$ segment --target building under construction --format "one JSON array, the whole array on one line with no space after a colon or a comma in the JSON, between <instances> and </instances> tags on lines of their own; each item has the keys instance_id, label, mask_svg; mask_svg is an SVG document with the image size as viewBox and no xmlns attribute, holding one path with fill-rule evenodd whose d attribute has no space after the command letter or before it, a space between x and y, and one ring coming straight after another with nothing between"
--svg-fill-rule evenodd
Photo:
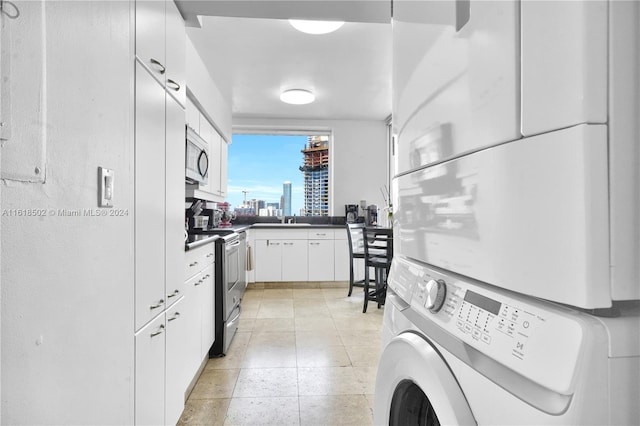
<instances>
[{"instance_id":1,"label":"building under construction","mask_svg":"<svg viewBox=\"0 0 640 426\"><path fill-rule=\"evenodd\" d=\"M328 136L308 136L306 148L301 151L304 156L304 164L300 168L304 175L304 208L306 216L328 216L329 210L328 206L329 200L329 169Z\"/></svg>"}]
</instances>

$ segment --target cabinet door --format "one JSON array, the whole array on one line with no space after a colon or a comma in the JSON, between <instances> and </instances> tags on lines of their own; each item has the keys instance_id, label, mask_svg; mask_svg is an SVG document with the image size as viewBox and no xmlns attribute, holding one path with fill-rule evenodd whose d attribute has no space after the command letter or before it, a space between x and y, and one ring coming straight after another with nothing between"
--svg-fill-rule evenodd
<instances>
[{"instance_id":1,"label":"cabinet door","mask_svg":"<svg viewBox=\"0 0 640 426\"><path fill-rule=\"evenodd\" d=\"M196 133L200 134L200 112L195 104L190 98L186 98L186 122L189 127L193 129Z\"/></svg>"},{"instance_id":2,"label":"cabinet door","mask_svg":"<svg viewBox=\"0 0 640 426\"><path fill-rule=\"evenodd\" d=\"M197 273L186 281L185 290L185 296L183 301L184 307L183 309L184 313L183 318L187 324L188 332L185 341L185 354L184 367L186 378L185 390L196 373L202 360L201 355L201 302L199 299L199 288L202 282L202 277L200 273Z\"/></svg>"},{"instance_id":3,"label":"cabinet door","mask_svg":"<svg viewBox=\"0 0 640 426\"><path fill-rule=\"evenodd\" d=\"M185 107L186 97L186 35L184 22L173 0L166 3L166 59L167 65L166 82L167 91L172 94L181 105Z\"/></svg>"},{"instance_id":4,"label":"cabinet door","mask_svg":"<svg viewBox=\"0 0 640 426\"><path fill-rule=\"evenodd\" d=\"M308 281L308 261L307 252L308 254L307 240L286 240L282 242L282 281ZM331 274L333 278L333 267L331 266L332 273Z\"/></svg>"},{"instance_id":5,"label":"cabinet door","mask_svg":"<svg viewBox=\"0 0 640 426\"><path fill-rule=\"evenodd\" d=\"M259 282L263 282L282 281L282 242L278 240L255 240L255 279Z\"/></svg>"},{"instance_id":6,"label":"cabinet door","mask_svg":"<svg viewBox=\"0 0 640 426\"><path fill-rule=\"evenodd\" d=\"M183 108L171 97L167 95L166 102L166 135L165 150L166 154L165 177L165 278L165 286L167 306L174 302L184 293L184 281L183 266L185 261L184 240L184 208L185 190L184 185L185 143L185 131L184 127L185 113Z\"/></svg>"},{"instance_id":7,"label":"cabinet door","mask_svg":"<svg viewBox=\"0 0 640 426\"><path fill-rule=\"evenodd\" d=\"M185 298L181 297L166 313L166 342L165 399L165 417L167 425L176 425L184 408L184 395L191 378L185 374L184 362L187 355L187 339L189 330L187 320L185 316Z\"/></svg>"},{"instance_id":8,"label":"cabinet door","mask_svg":"<svg viewBox=\"0 0 640 426\"><path fill-rule=\"evenodd\" d=\"M334 281L349 281L349 255L348 240L344 239L336 239L334 242Z\"/></svg>"},{"instance_id":9,"label":"cabinet door","mask_svg":"<svg viewBox=\"0 0 640 426\"><path fill-rule=\"evenodd\" d=\"M136 330L164 310L165 290L165 271L163 266L165 258L164 232L165 162L165 91L140 64L136 64L136 90L135 158L135 283Z\"/></svg>"},{"instance_id":10,"label":"cabinet door","mask_svg":"<svg viewBox=\"0 0 640 426\"><path fill-rule=\"evenodd\" d=\"M227 193L228 156L228 146L225 140L220 137L220 188L220 192L221 196L226 197Z\"/></svg>"},{"instance_id":11,"label":"cabinet door","mask_svg":"<svg viewBox=\"0 0 640 426\"><path fill-rule=\"evenodd\" d=\"M161 315L138 332L135 337L135 425L159 425L164 424L165 378L165 316Z\"/></svg>"},{"instance_id":12,"label":"cabinet door","mask_svg":"<svg viewBox=\"0 0 640 426\"><path fill-rule=\"evenodd\" d=\"M152 70L154 77L164 85L166 68L165 51L165 0L150 0L148 1L136 1L136 18L135 16L136 28L135 32L136 38L136 55L145 66Z\"/></svg>"},{"instance_id":13,"label":"cabinet door","mask_svg":"<svg viewBox=\"0 0 640 426\"><path fill-rule=\"evenodd\" d=\"M310 240L308 243L308 281L334 281L334 240Z\"/></svg>"},{"instance_id":14,"label":"cabinet door","mask_svg":"<svg viewBox=\"0 0 640 426\"><path fill-rule=\"evenodd\" d=\"M216 130L211 126L212 135L210 145L210 153L211 167L209 175L209 187L211 193L222 195L221 186L221 174L222 148L221 146L224 142Z\"/></svg>"},{"instance_id":15,"label":"cabinet door","mask_svg":"<svg viewBox=\"0 0 640 426\"><path fill-rule=\"evenodd\" d=\"M215 281L214 264L211 264L202 271L202 284L198 286L199 298L201 305L201 329L200 350L201 360L206 356L213 343L215 336L215 318L214 314L215 300Z\"/></svg>"}]
</instances>

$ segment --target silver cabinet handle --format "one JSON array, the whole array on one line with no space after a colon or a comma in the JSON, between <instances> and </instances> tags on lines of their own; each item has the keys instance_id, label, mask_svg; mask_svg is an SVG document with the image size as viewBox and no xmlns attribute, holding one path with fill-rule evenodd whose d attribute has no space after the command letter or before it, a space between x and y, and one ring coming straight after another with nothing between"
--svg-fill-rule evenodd
<instances>
[{"instance_id":1,"label":"silver cabinet handle","mask_svg":"<svg viewBox=\"0 0 640 426\"><path fill-rule=\"evenodd\" d=\"M198 263L199 262L195 261L194 262L189 264L189 267L192 267L198 265Z\"/></svg>"},{"instance_id":2,"label":"silver cabinet handle","mask_svg":"<svg viewBox=\"0 0 640 426\"><path fill-rule=\"evenodd\" d=\"M159 330L150 334L150 337L154 337L159 335L162 334L165 327L164 325L160 325Z\"/></svg>"},{"instance_id":3,"label":"silver cabinet handle","mask_svg":"<svg viewBox=\"0 0 640 426\"><path fill-rule=\"evenodd\" d=\"M209 253L205 256L208 258L213 256L215 254L211 253Z\"/></svg>"},{"instance_id":4,"label":"silver cabinet handle","mask_svg":"<svg viewBox=\"0 0 640 426\"><path fill-rule=\"evenodd\" d=\"M165 301L162 299L158 301L157 304L153 305L150 306L151 311L152 310L163 306Z\"/></svg>"},{"instance_id":5,"label":"silver cabinet handle","mask_svg":"<svg viewBox=\"0 0 640 426\"><path fill-rule=\"evenodd\" d=\"M175 91L179 91L181 88L180 84L171 79L167 79L167 86L171 88L171 89Z\"/></svg>"},{"instance_id":6,"label":"silver cabinet handle","mask_svg":"<svg viewBox=\"0 0 640 426\"><path fill-rule=\"evenodd\" d=\"M201 280L198 281L193 285L197 286L201 285L203 282L202 278Z\"/></svg>"},{"instance_id":7,"label":"silver cabinet handle","mask_svg":"<svg viewBox=\"0 0 640 426\"><path fill-rule=\"evenodd\" d=\"M176 289L173 293L170 294L166 297L170 298L174 297L180 294L180 291Z\"/></svg>"},{"instance_id":8,"label":"silver cabinet handle","mask_svg":"<svg viewBox=\"0 0 640 426\"><path fill-rule=\"evenodd\" d=\"M203 277L203 280L207 279L212 275L208 274L207 275Z\"/></svg>"},{"instance_id":9,"label":"silver cabinet handle","mask_svg":"<svg viewBox=\"0 0 640 426\"><path fill-rule=\"evenodd\" d=\"M167 321L172 321L178 319L180 317L180 313L178 312L176 312L173 317L167 319Z\"/></svg>"},{"instance_id":10,"label":"silver cabinet handle","mask_svg":"<svg viewBox=\"0 0 640 426\"><path fill-rule=\"evenodd\" d=\"M165 66L163 65L158 61L153 58L150 58L150 60L151 64L155 65L160 74L164 74L166 70Z\"/></svg>"}]
</instances>

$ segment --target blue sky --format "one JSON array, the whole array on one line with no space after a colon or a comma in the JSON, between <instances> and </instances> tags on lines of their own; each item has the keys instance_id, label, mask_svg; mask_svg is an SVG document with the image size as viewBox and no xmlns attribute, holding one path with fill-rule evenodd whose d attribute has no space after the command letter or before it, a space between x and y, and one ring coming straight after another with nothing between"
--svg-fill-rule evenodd
<instances>
[{"instance_id":1,"label":"blue sky","mask_svg":"<svg viewBox=\"0 0 640 426\"><path fill-rule=\"evenodd\" d=\"M283 182L288 181L292 182L292 213L299 214L299 210L303 207L303 176L298 167L302 165L303 157L301 150L305 147L307 136L234 134L228 153L228 193L226 201L236 207L242 204L244 197L243 190L248 191L246 200L255 199L261 199L267 202L280 202L280 198L283 192Z\"/></svg>"}]
</instances>

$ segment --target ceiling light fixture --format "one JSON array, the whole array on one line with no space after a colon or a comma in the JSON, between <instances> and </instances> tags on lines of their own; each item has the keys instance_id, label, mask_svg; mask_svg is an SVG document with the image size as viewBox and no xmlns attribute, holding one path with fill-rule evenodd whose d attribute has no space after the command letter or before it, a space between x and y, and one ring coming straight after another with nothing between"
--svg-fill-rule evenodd
<instances>
[{"instance_id":1,"label":"ceiling light fixture","mask_svg":"<svg viewBox=\"0 0 640 426\"><path fill-rule=\"evenodd\" d=\"M307 90L301 89L290 89L292 90L287 90L281 93L280 97L281 101L287 103L291 104L300 105L311 103L315 100L315 95L311 92Z\"/></svg>"},{"instance_id":2,"label":"ceiling light fixture","mask_svg":"<svg viewBox=\"0 0 640 426\"><path fill-rule=\"evenodd\" d=\"M317 35L330 33L340 28L344 23L343 21L323 21L305 20L301 20L289 19L290 24L295 28L300 31L309 34L315 34Z\"/></svg>"}]
</instances>

